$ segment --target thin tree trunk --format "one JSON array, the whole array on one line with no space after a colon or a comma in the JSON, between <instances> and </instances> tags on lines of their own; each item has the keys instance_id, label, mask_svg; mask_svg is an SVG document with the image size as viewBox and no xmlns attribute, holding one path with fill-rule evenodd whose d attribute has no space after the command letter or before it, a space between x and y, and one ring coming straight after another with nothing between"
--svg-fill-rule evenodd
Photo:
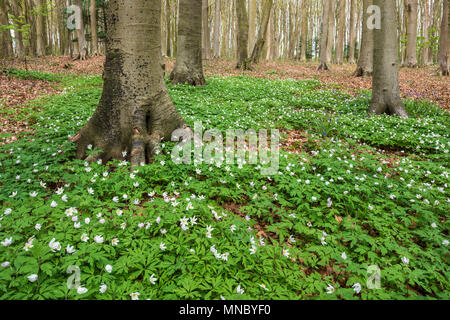
<instances>
[{"instance_id":1,"label":"thin tree trunk","mask_svg":"<svg viewBox=\"0 0 450 320\"><path fill-rule=\"evenodd\" d=\"M250 60L251 63L258 63L260 57L266 40L265 41L269 20L272 9L273 4L273 0L266 0L264 5L263 8L262 13L261 24L257 39L254 47L252 53Z\"/></svg>"},{"instance_id":2,"label":"thin tree trunk","mask_svg":"<svg viewBox=\"0 0 450 320\"><path fill-rule=\"evenodd\" d=\"M165 8L166 18L166 40L165 38L166 44L166 55L169 57L171 57L172 53L171 48L171 10L170 1L172 0L165 0L165 4L166 4Z\"/></svg>"},{"instance_id":3,"label":"thin tree trunk","mask_svg":"<svg viewBox=\"0 0 450 320\"><path fill-rule=\"evenodd\" d=\"M331 65L332 59L334 38L335 28L335 0L329 0L330 9L329 16L328 36L327 45L327 63Z\"/></svg>"},{"instance_id":4,"label":"thin tree trunk","mask_svg":"<svg viewBox=\"0 0 450 320\"><path fill-rule=\"evenodd\" d=\"M448 0L444 0L443 7L441 25L440 41L439 50L439 59L440 71L443 76L449 76L450 60L450 28L449 24L450 22L449 1Z\"/></svg>"},{"instance_id":5,"label":"thin tree trunk","mask_svg":"<svg viewBox=\"0 0 450 320\"><path fill-rule=\"evenodd\" d=\"M300 60L304 62L306 61L306 51L307 47L308 31L308 27L307 6L307 2L306 0L302 0L302 21L301 42L301 55Z\"/></svg>"},{"instance_id":6,"label":"thin tree trunk","mask_svg":"<svg viewBox=\"0 0 450 320\"><path fill-rule=\"evenodd\" d=\"M355 49L356 33L356 29L357 25L356 24L356 20L358 4L358 0L351 0L350 26L349 41L349 53L348 62L351 64L355 63Z\"/></svg>"},{"instance_id":7,"label":"thin tree trunk","mask_svg":"<svg viewBox=\"0 0 450 320\"><path fill-rule=\"evenodd\" d=\"M16 52L16 56L21 57L25 56L25 50L23 40L23 33L20 31L15 31L15 38L14 40ZM17 18L23 15L20 11L19 5L16 1L12 1L10 2L12 13L16 18ZM22 28L22 24L18 24L19 28ZM0 2L3 1L5 0L0 0Z\"/></svg>"},{"instance_id":8,"label":"thin tree trunk","mask_svg":"<svg viewBox=\"0 0 450 320\"><path fill-rule=\"evenodd\" d=\"M85 37L85 31L84 26L83 15L81 14L79 18L80 20L80 24L81 28L80 29L76 29L77 40L77 47L78 51L75 56L74 60L86 60L87 58L87 43ZM74 2L76 6L78 6L81 10L82 6L81 0L75 0Z\"/></svg>"},{"instance_id":9,"label":"thin tree trunk","mask_svg":"<svg viewBox=\"0 0 450 320\"><path fill-rule=\"evenodd\" d=\"M373 4L373 0L363 0L363 13L362 34L362 38L360 52L357 67L355 72L355 76L362 77L368 77L372 76L373 70L373 52L374 48L373 29L368 27L367 22L368 24L369 13L367 13L368 7Z\"/></svg>"},{"instance_id":10,"label":"thin tree trunk","mask_svg":"<svg viewBox=\"0 0 450 320\"><path fill-rule=\"evenodd\" d=\"M96 1L94 0L90 0L90 17L91 37L91 56L95 56L99 55L98 46L97 25L97 18Z\"/></svg>"},{"instance_id":11,"label":"thin tree trunk","mask_svg":"<svg viewBox=\"0 0 450 320\"><path fill-rule=\"evenodd\" d=\"M133 0L133 6L129 6L129 0L110 0L108 10L107 50L104 72L104 87L101 100L94 114L87 124L70 140L77 144L77 158L85 158L86 150L88 144L103 151L97 157L89 156L87 160L93 161L99 158L105 162L112 158L130 160L133 167L143 164L151 158L161 140L170 140L172 132L178 128L186 127L185 123L176 110L171 100L166 88L161 67L161 34L160 30L161 0Z\"/></svg>"},{"instance_id":12,"label":"thin tree trunk","mask_svg":"<svg viewBox=\"0 0 450 320\"><path fill-rule=\"evenodd\" d=\"M374 29L374 39L375 43L374 52L374 61L373 84L371 105L369 111L371 113L379 114L386 113L396 115L406 119L408 116L400 96L398 74L399 70L398 51L397 30L396 26L397 22L396 5L394 1L390 0L374 0L374 5L381 7L381 29Z\"/></svg>"},{"instance_id":13,"label":"thin tree trunk","mask_svg":"<svg viewBox=\"0 0 450 320\"><path fill-rule=\"evenodd\" d=\"M237 68L244 70L250 70L250 67L248 59L248 34L249 28L248 17L246 7L246 3L245 5L246 0L236 0L236 10L238 22L238 59Z\"/></svg>"},{"instance_id":14,"label":"thin tree trunk","mask_svg":"<svg viewBox=\"0 0 450 320\"><path fill-rule=\"evenodd\" d=\"M218 58L220 55L220 37L221 17L221 0L215 0L215 9L214 30L214 43L213 48L214 46L213 55L214 53L214 58Z\"/></svg>"},{"instance_id":15,"label":"thin tree trunk","mask_svg":"<svg viewBox=\"0 0 450 320\"><path fill-rule=\"evenodd\" d=\"M203 29L202 35L202 39L203 57L206 59L210 59L210 40L209 17L209 13L208 0L202 0L202 31Z\"/></svg>"},{"instance_id":16,"label":"thin tree trunk","mask_svg":"<svg viewBox=\"0 0 450 320\"><path fill-rule=\"evenodd\" d=\"M257 5L256 0L249 0L248 4L249 8L249 38L248 51L250 52L254 47L256 40L256 25Z\"/></svg>"},{"instance_id":17,"label":"thin tree trunk","mask_svg":"<svg viewBox=\"0 0 450 320\"><path fill-rule=\"evenodd\" d=\"M203 73L202 60L202 0L180 0L179 5L178 41L177 46L177 51L175 67L170 76L172 83L177 84L203 85L206 84Z\"/></svg>"},{"instance_id":18,"label":"thin tree trunk","mask_svg":"<svg viewBox=\"0 0 450 320\"><path fill-rule=\"evenodd\" d=\"M343 62L344 39L345 33L346 19L346 0L340 0L339 3L339 22L338 33L338 37L336 45L336 63L338 64L342 64Z\"/></svg>"},{"instance_id":19,"label":"thin tree trunk","mask_svg":"<svg viewBox=\"0 0 450 320\"><path fill-rule=\"evenodd\" d=\"M35 18L36 20L34 28L36 40L36 49L35 47L36 52L36 56L41 57L45 55L45 42L43 33L43 29L42 2L41 0L33 0L34 2L34 9L38 11L38 13Z\"/></svg>"},{"instance_id":20,"label":"thin tree trunk","mask_svg":"<svg viewBox=\"0 0 450 320\"><path fill-rule=\"evenodd\" d=\"M323 5L322 26L322 30L320 38L320 49L319 55L320 63L318 69L319 70L329 70L328 64L327 53L328 36L329 26L329 18L331 6L330 4L331 0L323 0Z\"/></svg>"},{"instance_id":21,"label":"thin tree trunk","mask_svg":"<svg viewBox=\"0 0 450 320\"><path fill-rule=\"evenodd\" d=\"M416 54L417 46L417 30L418 8L418 0L405 0L405 12L407 16L407 21L406 32L407 36L406 55L406 60L405 65L410 68L417 67L418 62L417 61L417 52Z\"/></svg>"}]
</instances>

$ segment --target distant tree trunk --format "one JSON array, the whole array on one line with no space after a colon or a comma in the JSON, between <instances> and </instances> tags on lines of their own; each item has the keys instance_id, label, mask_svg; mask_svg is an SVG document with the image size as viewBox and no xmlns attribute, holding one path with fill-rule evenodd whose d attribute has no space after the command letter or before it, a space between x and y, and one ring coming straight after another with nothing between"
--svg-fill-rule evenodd
<instances>
[{"instance_id":1,"label":"distant tree trunk","mask_svg":"<svg viewBox=\"0 0 450 320\"><path fill-rule=\"evenodd\" d=\"M74 60L80 59L78 60L86 60L87 58L87 44L85 36L85 32L84 25L83 16L81 13L80 18L80 24L81 28L80 29L76 29L76 32L78 43L77 47L78 51L75 56ZM74 0L74 4L80 8L82 8L82 5L81 0Z\"/></svg>"},{"instance_id":2,"label":"distant tree trunk","mask_svg":"<svg viewBox=\"0 0 450 320\"><path fill-rule=\"evenodd\" d=\"M203 30L202 34L203 40L202 38L203 57L206 59L210 59L210 36L209 21L208 16L209 18L209 13L208 0L202 0L202 30Z\"/></svg>"},{"instance_id":3,"label":"distant tree trunk","mask_svg":"<svg viewBox=\"0 0 450 320\"><path fill-rule=\"evenodd\" d=\"M332 63L333 47L334 40L335 26L335 0L329 0L330 9L329 16L328 36L327 45L327 50L326 48L327 54L327 63L330 64Z\"/></svg>"},{"instance_id":4,"label":"distant tree trunk","mask_svg":"<svg viewBox=\"0 0 450 320\"><path fill-rule=\"evenodd\" d=\"M253 49L256 41L256 25L257 5L256 0L249 0L248 4L249 8L249 39L248 50L250 53Z\"/></svg>"},{"instance_id":5,"label":"distant tree trunk","mask_svg":"<svg viewBox=\"0 0 450 320\"><path fill-rule=\"evenodd\" d=\"M443 76L449 76L450 60L450 29L449 22L450 24L449 5L448 0L444 0L442 16L441 27L440 39L439 50L439 59L440 71Z\"/></svg>"},{"instance_id":6,"label":"distant tree trunk","mask_svg":"<svg viewBox=\"0 0 450 320\"><path fill-rule=\"evenodd\" d=\"M405 65L410 68L417 67L418 62L417 61L417 52L416 54L417 46L417 30L418 8L418 0L405 0L405 11L407 15L407 30L406 32L407 36L406 57L406 61Z\"/></svg>"},{"instance_id":7,"label":"distant tree trunk","mask_svg":"<svg viewBox=\"0 0 450 320\"><path fill-rule=\"evenodd\" d=\"M345 34L346 18L346 0L340 0L339 3L339 21L338 34L338 38L336 46L336 63L338 64L342 64L343 62L344 38Z\"/></svg>"},{"instance_id":8,"label":"distant tree trunk","mask_svg":"<svg viewBox=\"0 0 450 320\"><path fill-rule=\"evenodd\" d=\"M368 7L373 4L373 0L363 0L363 13L362 34L362 38L360 52L357 67L355 72L355 76L362 77L368 77L372 76L373 70L373 52L374 48L373 29L368 28L367 24L369 16L367 12Z\"/></svg>"},{"instance_id":9,"label":"distant tree trunk","mask_svg":"<svg viewBox=\"0 0 450 320\"><path fill-rule=\"evenodd\" d=\"M306 51L307 47L308 31L308 27L307 6L307 2L306 0L302 0L302 20L301 41L301 53L300 60L304 62L306 61Z\"/></svg>"},{"instance_id":10,"label":"distant tree trunk","mask_svg":"<svg viewBox=\"0 0 450 320\"><path fill-rule=\"evenodd\" d=\"M357 4L358 4L357 0L351 0L350 18L350 22L349 45L348 62L351 64L355 63L355 47L357 22L356 18L357 14Z\"/></svg>"},{"instance_id":11,"label":"distant tree trunk","mask_svg":"<svg viewBox=\"0 0 450 320\"><path fill-rule=\"evenodd\" d=\"M248 59L248 34L249 28L248 17L246 7L246 0L236 0L236 10L238 22L238 59L237 68L244 70L250 70L250 67Z\"/></svg>"},{"instance_id":12,"label":"distant tree trunk","mask_svg":"<svg viewBox=\"0 0 450 320\"><path fill-rule=\"evenodd\" d=\"M429 8L430 6L428 1L424 1L423 4L423 36L424 38L422 42L425 44L422 50L422 63L425 65L431 65L433 61L430 61L430 54L429 49L427 43L429 43L429 35L430 17Z\"/></svg>"},{"instance_id":13,"label":"distant tree trunk","mask_svg":"<svg viewBox=\"0 0 450 320\"><path fill-rule=\"evenodd\" d=\"M42 4L41 0L34 0L34 10L38 10L38 14L36 16L35 28L34 28L36 39L36 49L35 47L36 52L36 56L40 57L45 56L45 42L43 32L43 23L42 8Z\"/></svg>"},{"instance_id":14,"label":"distant tree trunk","mask_svg":"<svg viewBox=\"0 0 450 320\"><path fill-rule=\"evenodd\" d=\"M90 17L91 37L91 56L95 56L99 55L98 46L97 25L97 18L96 1L94 0L90 0Z\"/></svg>"},{"instance_id":15,"label":"distant tree trunk","mask_svg":"<svg viewBox=\"0 0 450 320\"><path fill-rule=\"evenodd\" d=\"M329 22L330 18L329 18L331 6L331 0L323 0L323 4L322 25L322 30L320 38L320 49L319 56L320 64L318 68L318 70L329 70L328 64L327 53L328 36L329 28Z\"/></svg>"},{"instance_id":16,"label":"distant tree trunk","mask_svg":"<svg viewBox=\"0 0 450 320\"><path fill-rule=\"evenodd\" d=\"M221 17L221 0L215 0L215 9L214 30L214 37L213 42L214 40L213 48L214 46L213 55L214 53L214 58L218 58L220 55L220 37Z\"/></svg>"},{"instance_id":17,"label":"distant tree trunk","mask_svg":"<svg viewBox=\"0 0 450 320\"><path fill-rule=\"evenodd\" d=\"M0 32L0 46L1 44L0 53L0 57L13 57L14 53L12 43L12 37L10 31L11 30L6 30L2 32ZM7 8L5 0L0 0L0 25L9 25Z\"/></svg>"},{"instance_id":18,"label":"distant tree trunk","mask_svg":"<svg viewBox=\"0 0 450 320\"><path fill-rule=\"evenodd\" d=\"M161 0L133 0L133 6L130 5L130 0L110 0L108 9L107 51L104 72L104 87L101 100L95 112L86 125L71 140L77 144L77 158L84 158L89 144L103 152L97 156L89 156L88 160L93 161L99 158L105 162L112 158L130 160L133 167L149 161L161 140L170 140L172 132L178 128L185 128L185 123L174 107L166 88L161 67L161 34L160 30L161 10Z\"/></svg>"},{"instance_id":19,"label":"distant tree trunk","mask_svg":"<svg viewBox=\"0 0 450 320\"><path fill-rule=\"evenodd\" d=\"M178 34L177 51L175 67L170 76L172 83L177 84L204 85L206 84L203 72L202 61L202 0L180 0L179 5L179 13Z\"/></svg>"},{"instance_id":20,"label":"distant tree trunk","mask_svg":"<svg viewBox=\"0 0 450 320\"><path fill-rule=\"evenodd\" d=\"M258 63L260 57L266 40L265 41L269 20L272 9L273 4L273 0L265 0L265 1L262 12L261 25L259 30L257 39L254 47L252 53L250 60L251 63Z\"/></svg>"},{"instance_id":21,"label":"distant tree trunk","mask_svg":"<svg viewBox=\"0 0 450 320\"><path fill-rule=\"evenodd\" d=\"M166 5L165 9L166 17L166 55L169 57L171 57L172 53L171 52L171 13L170 0L166 0Z\"/></svg>"},{"instance_id":22,"label":"distant tree trunk","mask_svg":"<svg viewBox=\"0 0 450 320\"><path fill-rule=\"evenodd\" d=\"M21 57L25 56L25 50L23 40L23 33L21 32L17 32L16 30L15 34L15 38L14 40L16 52L16 56ZM20 16L22 16L18 3L15 1L10 1L10 5L11 7L12 13L16 18ZM23 27L21 26L23 25L19 24L19 28ZM0 0L0 2L3 1L5 0Z\"/></svg>"},{"instance_id":23,"label":"distant tree trunk","mask_svg":"<svg viewBox=\"0 0 450 320\"><path fill-rule=\"evenodd\" d=\"M385 113L397 115L403 118L408 118L408 116L400 96L398 75L399 71L398 51L397 30L397 22L396 5L394 1L390 0L374 0L374 4L381 8L381 29L374 29L374 40L375 44L374 51L374 67L373 78L372 99L369 111L371 113L380 114Z\"/></svg>"}]
</instances>

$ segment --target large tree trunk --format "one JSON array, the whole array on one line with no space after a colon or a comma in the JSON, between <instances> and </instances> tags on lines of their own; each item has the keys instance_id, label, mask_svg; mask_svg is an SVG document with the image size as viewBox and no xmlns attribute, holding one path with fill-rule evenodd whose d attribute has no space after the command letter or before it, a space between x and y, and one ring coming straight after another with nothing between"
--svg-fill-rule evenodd
<instances>
[{"instance_id":1,"label":"large tree trunk","mask_svg":"<svg viewBox=\"0 0 450 320\"><path fill-rule=\"evenodd\" d=\"M406 60L405 65L410 68L417 67L418 62L417 61L417 52L416 54L417 46L417 30L418 8L418 0L405 0L405 12L407 15L407 30L406 32L407 36L406 55Z\"/></svg>"},{"instance_id":2,"label":"large tree trunk","mask_svg":"<svg viewBox=\"0 0 450 320\"><path fill-rule=\"evenodd\" d=\"M323 0L323 5L322 26L322 30L320 40L320 45L319 54L320 66L319 64L318 70L329 70L329 68L327 62L328 61L327 56L328 32L329 34L329 22L330 18L329 17L331 6L330 2L333 0Z\"/></svg>"},{"instance_id":3,"label":"large tree trunk","mask_svg":"<svg viewBox=\"0 0 450 320\"><path fill-rule=\"evenodd\" d=\"M307 40L308 38L308 27L307 6L307 2L306 0L302 0L302 15L301 40L301 53L300 60L304 62L306 61Z\"/></svg>"},{"instance_id":4,"label":"large tree trunk","mask_svg":"<svg viewBox=\"0 0 450 320\"><path fill-rule=\"evenodd\" d=\"M450 24L449 5L448 0L444 0L442 17L441 28L440 40L439 49L439 60L440 70L441 74L445 76L449 76L450 61L450 29L449 22Z\"/></svg>"},{"instance_id":5,"label":"large tree trunk","mask_svg":"<svg viewBox=\"0 0 450 320\"><path fill-rule=\"evenodd\" d=\"M252 51L256 41L256 25L257 5L257 1L255 0L249 0L248 4L249 8L249 23L248 52Z\"/></svg>"},{"instance_id":6,"label":"large tree trunk","mask_svg":"<svg viewBox=\"0 0 450 320\"><path fill-rule=\"evenodd\" d=\"M236 10L238 22L238 59L237 68L244 70L250 70L250 67L248 59L248 34L249 28L248 17L246 7L246 0L236 0Z\"/></svg>"},{"instance_id":7,"label":"large tree trunk","mask_svg":"<svg viewBox=\"0 0 450 320\"><path fill-rule=\"evenodd\" d=\"M356 32L357 24L356 26L357 6L358 3L357 0L351 0L350 17L350 27L349 25L350 30L349 35L349 53L348 62L351 64L355 63L355 48Z\"/></svg>"},{"instance_id":8,"label":"large tree trunk","mask_svg":"<svg viewBox=\"0 0 450 320\"><path fill-rule=\"evenodd\" d=\"M381 8L381 29L374 29L374 40L375 44L374 51L374 67L373 78L372 99L369 112L377 114L387 113L397 115L403 118L407 118L408 116L400 96L398 75L399 69L397 31L397 22L396 5L394 1L390 0L374 0L374 4Z\"/></svg>"},{"instance_id":9,"label":"large tree trunk","mask_svg":"<svg viewBox=\"0 0 450 320\"><path fill-rule=\"evenodd\" d=\"M266 0L262 11L261 25L259 30L257 39L254 47L252 53L250 60L251 63L258 63L260 57L266 40L266 35L273 4L273 0Z\"/></svg>"},{"instance_id":10,"label":"large tree trunk","mask_svg":"<svg viewBox=\"0 0 450 320\"><path fill-rule=\"evenodd\" d=\"M94 0L90 0L90 17L91 37L91 56L95 56L99 55L98 46L97 25L97 18L96 1Z\"/></svg>"},{"instance_id":11,"label":"large tree trunk","mask_svg":"<svg viewBox=\"0 0 450 320\"><path fill-rule=\"evenodd\" d=\"M329 14L328 38L327 43L327 50L326 48L327 54L327 63L330 64L332 63L332 57L334 40L335 26L335 0L329 0L330 9Z\"/></svg>"},{"instance_id":12,"label":"large tree trunk","mask_svg":"<svg viewBox=\"0 0 450 320\"><path fill-rule=\"evenodd\" d=\"M338 33L338 37L336 47L336 63L339 64L343 64L343 57L345 29L346 23L346 0L340 0L339 3L339 20Z\"/></svg>"},{"instance_id":13,"label":"large tree trunk","mask_svg":"<svg viewBox=\"0 0 450 320\"><path fill-rule=\"evenodd\" d=\"M16 56L21 57L25 56L25 50L23 40L23 33L20 31L16 31L15 34L15 42L14 40L16 52ZM16 1L11 1L10 3L13 15L17 18L21 16L22 16L22 14L18 4ZM18 24L20 29L21 27L22 29L22 24ZM5 0L0 0L0 1L4 1ZM19 19L22 20L24 19Z\"/></svg>"},{"instance_id":14,"label":"large tree trunk","mask_svg":"<svg viewBox=\"0 0 450 320\"><path fill-rule=\"evenodd\" d=\"M80 26L82 26L78 29L76 29L76 32L78 43L77 47L78 51L75 56L74 60L80 59L78 60L86 60L87 58L87 44L85 36L85 31L84 26L83 15L81 14L79 18L80 20ZM74 3L77 7L78 6L81 10L82 6L81 0L75 0Z\"/></svg>"},{"instance_id":15,"label":"large tree trunk","mask_svg":"<svg viewBox=\"0 0 450 320\"><path fill-rule=\"evenodd\" d=\"M71 140L77 143L77 158L84 158L87 146L91 144L94 148L103 150L100 154L94 157L89 155L88 160L102 159L104 162L112 158L130 160L133 166L141 165L150 160L160 141L170 139L172 132L178 128L185 128L185 123L176 110L171 100L166 88L161 67L161 41L160 26L161 0L110 0L108 11L107 52L103 76L104 80L104 87L102 97L94 114L87 124Z\"/></svg>"},{"instance_id":16,"label":"large tree trunk","mask_svg":"<svg viewBox=\"0 0 450 320\"><path fill-rule=\"evenodd\" d=\"M368 27L367 24L369 16L369 13L367 13L367 8L374 3L372 0L363 0L363 13L362 34L362 38L359 58L356 70L355 75L359 77L368 77L372 76L373 70L373 52L374 48L373 29Z\"/></svg>"},{"instance_id":17,"label":"large tree trunk","mask_svg":"<svg viewBox=\"0 0 450 320\"><path fill-rule=\"evenodd\" d=\"M202 0L180 0L179 7L178 39L176 61L174 69L170 76L172 83L177 84L204 85L206 84L203 72L202 61Z\"/></svg>"},{"instance_id":18,"label":"large tree trunk","mask_svg":"<svg viewBox=\"0 0 450 320\"><path fill-rule=\"evenodd\" d=\"M220 37L221 17L221 0L215 0L215 10L214 29L213 50L214 58L218 58L220 55Z\"/></svg>"}]
</instances>

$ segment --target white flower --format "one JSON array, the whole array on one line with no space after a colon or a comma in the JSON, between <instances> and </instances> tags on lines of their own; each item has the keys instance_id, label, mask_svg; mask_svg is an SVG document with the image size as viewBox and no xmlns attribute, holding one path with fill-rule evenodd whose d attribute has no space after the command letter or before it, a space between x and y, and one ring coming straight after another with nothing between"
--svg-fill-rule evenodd
<instances>
[{"instance_id":1,"label":"white flower","mask_svg":"<svg viewBox=\"0 0 450 320\"><path fill-rule=\"evenodd\" d=\"M90 195L93 195L94 193L94 191L90 186L87 190Z\"/></svg>"},{"instance_id":2,"label":"white flower","mask_svg":"<svg viewBox=\"0 0 450 320\"><path fill-rule=\"evenodd\" d=\"M355 292L358 294L359 294L361 290L361 286L360 283L357 283L352 286L353 287Z\"/></svg>"},{"instance_id":3,"label":"white flower","mask_svg":"<svg viewBox=\"0 0 450 320\"><path fill-rule=\"evenodd\" d=\"M124 212L120 209L117 209L116 212L117 216L121 216L123 213Z\"/></svg>"},{"instance_id":4,"label":"white flower","mask_svg":"<svg viewBox=\"0 0 450 320\"><path fill-rule=\"evenodd\" d=\"M79 286L77 289L77 293L80 295L85 293L89 290L84 287Z\"/></svg>"},{"instance_id":5,"label":"white flower","mask_svg":"<svg viewBox=\"0 0 450 320\"><path fill-rule=\"evenodd\" d=\"M289 249L283 249L283 254L285 257L289 257L290 253L289 254Z\"/></svg>"},{"instance_id":6,"label":"white flower","mask_svg":"<svg viewBox=\"0 0 450 320\"><path fill-rule=\"evenodd\" d=\"M160 244L160 248L161 250L165 250L166 248L165 244L162 242Z\"/></svg>"},{"instance_id":7,"label":"white flower","mask_svg":"<svg viewBox=\"0 0 450 320\"><path fill-rule=\"evenodd\" d=\"M75 251L74 246L67 245L66 250L67 253L69 254L73 254Z\"/></svg>"},{"instance_id":8,"label":"white flower","mask_svg":"<svg viewBox=\"0 0 450 320\"><path fill-rule=\"evenodd\" d=\"M89 224L90 222L90 218L85 218L85 220L84 220L86 224Z\"/></svg>"},{"instance_id":9,"label":"white flower","mask_svg":"<svg viewBox=\"0 0 450 320\"><path fill-rule=\"evenodd\" d=\"M35 191L34 191L29 194L31 198L32 197L33 198L37 196L39 194Z\"/></svg>"},{"instance_id":10,"label":"white flower","mask_svg":"<svg viewBox=\"0 0 450 320\"><path fill-rule=\"evenodd\" d=\"M151 284L155 285L157 279L154 274L152 274L149 279L150 283L153 283Z\"/></svg>"},{"instance_id":11,"label":"white flower","mask_svg":"<svg viewBox=\"0 0 450 320\"><path fill-rule=\"evenodd\" d=\"M404 264L409 264L409 258L405 257L402 257L401 260Z\"/></svg>"},{"instance_id":12,"label":"white flower","mask_svg":"<svg viewBox=\"0 0 450 320\"><path fill-rule=\"evenodd\" d=\"M331 294L334 293L335 289L334 287L329 284L328 283L327 291L328 289L327 294Z\"/></svg>"},{"instance_id":13,"label":"white flower","mask_svg":"<svg viewBox=\"0 0 450 320\"><path fill-rule=\"evenodd\" d=\"M135 293L131 293L130 296L132 300L139 300L139 297L140 293L138 292L133 292Z\"/></svg>"},{"instance_id":14,"label":"white flower","mask_svg":"<svg viewBox=\"0 0 450 320\"><path fill-rule=\"evenodd\" d=\"M8 267L10 264L10 262L8 261L6 261L2 263L1 266L4 267Z\"/></svg>"},{"instance_id":15,"label":"white flower","mask_svg":"<svg viewBox=\"0 0 450 320\"><path fill-rule=\"evenodd\" d=\"M4 212L4 215L9 215L12 211L12 209L10 208L6 208Z\"/></svg>"},{"instance_id":16,"label":"white flower","mask_svg":"<svg viewBox=\"0 0 450 320\"><path fill-rule=\"evenodd\" d=\"M437 228L437 225L434 221L431 225L432 228Z\"/></svg>"},{"instance_id":17,"label":"white flower","mask_svg":"<svg viewBox=\"0 0 450 320\"><path fill-rule=\"evenodd\" d=\"M32 274L27 277L28 278L30 282L34 282L37 281L38 277L38 275L36 274Z\"/></svg>"},{"instance_id":18,"label":"white flower","mask_svg":"<svg viewBox=\"0 0 450 320\"><path fill-rule=\"evenodd\" d=\"M99 292L102 293L106 292L107 288L108 287L104 284L103 283L100 287Z\"/></svg>"},{"instance_id":19,"label":"white flower","mask_svg":"<svg viewBox=\"0 0 450 320\"><path fill-rule=\"evenodd\" d=\"M112 201L116 203L118 203L119 199L116 195L115 197L112 198Z\"/></svg>"},{"instance_id":20,"label":"white flower","mask_svg":"<svg viewBox=\"0 0 450 320\"><path fill-rule=\"evenodd\" d=\"M60 251L61 250L61 246L59 242L55 241L55 238L54 238L50 241L49 246L51 248L52 252Z\"/></svg>"},{"instance_id":21,"label":"white flower","mask_svg":"<svg viewBox=\"0 0 450 320\"><path fill-rule=\"evenodd\" d=\"M260 287L267 291L269 290L264 283L263 284L259 284Z\"/></svg>"},{"instance_id":22,"label":"white flower","mask_svg":"<svg viewBox=\"0 0 450 320\"><path fill-rule=\"evenodd\" d=\"M112 271L112 266L108 264L108 265L105 266L105 270L109 273L113 272Z\"/></svg>"},{"instance_id":23,"label":"white flower","mask_svg":"<svg viewBox=\"0 0 450 320\"><path fill-rule=\"evenodd\" d=\"M97 235L94 237L94 241L97 243L103 243L104 241L104 240L103 236L99 235Z\"/></svg>"},{"instance_id":24,"label":"white flower","mask_svg":"<svg viewBox=\"0 0 450 320\"><path fill-rule=\"evenodd\" d=\"M237 293L242 295L244 293L244 289L240 287L242 286L238 285L238 287L236 289Z\"/></svg>"},{"instance_id":25,"label":"white flower","mask_svg":"<svg viewBox=\"0 0 450 320\"><path fill-rule=\"evenodd\" d=\"M449 242L448 240L443 240L442 243L444 246L448 246Z\"/></svg>"},{"instance_id":26,"label":"white flower","mask_svg":"<svg viewBox=\"0 0 450 320\"><path fill-rule=\"evenodd\" d=\"M120 241L116 238L113 238L111 242L112 246L116 246L119 242Z\"/></svg>"},{"instance_id":27,"label":"white flower","mask_svg":"<svg viewBox=\"0 0 450 320\"><path fill-rule=\"evenodd\" d=\"M39 231L41 230L41 224L36 224L35 227L36 230Z\"/></svg>"},{"instance_id":28,"label":"white flower","mask_svg":"<svg viewBox=\"0 0 450 320\"><path fill-rule=\"evenodd\" d=\"M190 210L194 209L194 208L191 202L189 202L186 208L186 210Z\"/></svg>"},{"instance_id":29,"label":"white flower","mask_svg":"<svg viewBox=\"0 0 450 320\"><path fill-rule=\"evenodd\" d=\"M51 207L53 208L57 206L57 203L54 201L51 202Z\"/></svg>"},{"instance_id":30,"label":"white flower","mask_svg":"<svg viewBox=\"0 0 450 320\"><path fill-rule=\"evenodd\" d=\"M85 233L81 235L81 239L83 242L87 242L89 239L89 238L86 233Z\"/></svg>"},{"instance_id":31,"label":"white flower","mask_svg":"<svg viewBox=\"0 0 450 320\"><path fill-rule=\"evenodd\" d=\"M342 259L346 260L347 258L346 254L344 251L341 256L342 258Z\"/></svg>"},{"instance_id":32,"label":"white flower","mask_svg":"<svg viewBox=\"0 0 450 320\"><path fill-rule=\"evenodd\" d=\"M250 250L250 254L255 254L257 250L257 247L254 245L251 246L253 247L248 250Z\"/></svg>"},{"instance_id":33,"label":"white flower","mask_svg":"<svg viewBox=\"0 0 450 320\"><path fill-rule=\"evenodd\" d=\"M231 225L230 228L231 232L234 232L236 230L236 226L235 225Z\"/></svg>"}]
</instances>

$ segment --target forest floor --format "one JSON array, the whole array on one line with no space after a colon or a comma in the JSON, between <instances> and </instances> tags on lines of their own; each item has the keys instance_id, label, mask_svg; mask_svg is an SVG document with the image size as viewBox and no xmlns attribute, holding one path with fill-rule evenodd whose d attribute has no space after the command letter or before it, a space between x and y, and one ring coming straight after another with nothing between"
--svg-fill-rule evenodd
<instances>
[{"instance_id":1,"label":"forest floor","mask_svg":"<svg viewBox=\"0 0 450 320\"><path fill-rule=\"evenodd\" d=\"M413 91L403 102L411 118L405 119L384 115L367 117L370 98L368 79L352 79L350 66L334 67L332 73L316 72L314 64L265 63L244 75L234 69L232 61L209 61L205 63L207 86L166 85L177 110L192 128L195 120L224 133L228 128L280 129L281 146L277 173L271 176L261 174L262 165L240 164L176 164L172 157L175 143L165 142L152 162L131 172L129 162L116 160L105 164L75 159L75 147L67 138L76 134L92 115L102 94L102 57L74 63L65 58L48 58L30 62L33 71L15 70L1 80L0 189L0 299L128 299L137 297L143 299L446 299L450 297L449 226L450 195L448 191L450 132L450 114L441 107L448 107L448 91L448 80L426 75L433 69L401 70L401 77ZM81 286L75 291L67 287L67 271L72 265L81 271ZM435 89L434 105L416 94ZM377 274L381 275L380 289L372 290ZM423 77L428 89L419 86L419 77ZM10 132L17 125L24 130Z\"/></svg>"}]
</instances>

